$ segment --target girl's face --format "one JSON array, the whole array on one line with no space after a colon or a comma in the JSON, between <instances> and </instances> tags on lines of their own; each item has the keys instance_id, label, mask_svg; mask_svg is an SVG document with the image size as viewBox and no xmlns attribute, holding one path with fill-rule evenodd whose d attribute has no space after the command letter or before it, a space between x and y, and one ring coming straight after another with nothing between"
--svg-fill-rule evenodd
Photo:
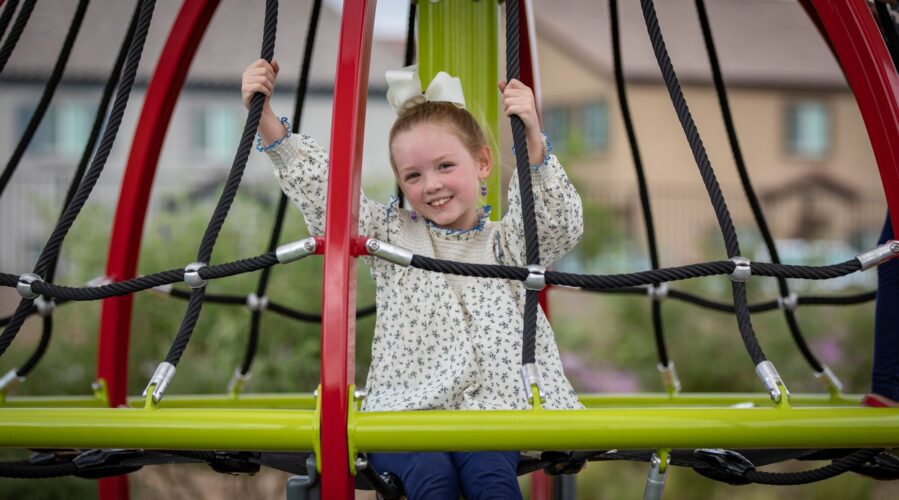
<instances>
[{"instance_id":1,"label":"girl's face","mask_svg":"<svg viewBox=\"0 0 899 500\"><path fill-rule=\"evenodd\" d=\"M405 196L415 211L439 226L459 230L471 230L478 222L478 201L480 181L488 176L493 164L489 147L485 146L474 154L466 148L452 125L441 123L422 123L409 130L396 135L391 148L398 182Z\"/></svg>"}]
</instances>

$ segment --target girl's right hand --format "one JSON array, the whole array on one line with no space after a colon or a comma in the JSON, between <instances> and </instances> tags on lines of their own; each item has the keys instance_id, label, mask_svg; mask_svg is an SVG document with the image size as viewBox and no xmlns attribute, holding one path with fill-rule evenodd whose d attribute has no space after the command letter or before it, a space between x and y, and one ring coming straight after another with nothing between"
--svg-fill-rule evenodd
<instances>
[{"instance_id":1,"label":"girl's right hand","mask_svg":"<svg viewBox=\"0 0 899 500\"><path fill-rule=\"evenodd\" d=\"M279 69L278 63L274 60L270 63L264 59L259 59L253 63L243 72L241 90L243 103L248 110L253 97L257 93L261 93L266 96L264 108L268 110L270 99L274 90L275 83Z\"/></svg>"}]
</instances>

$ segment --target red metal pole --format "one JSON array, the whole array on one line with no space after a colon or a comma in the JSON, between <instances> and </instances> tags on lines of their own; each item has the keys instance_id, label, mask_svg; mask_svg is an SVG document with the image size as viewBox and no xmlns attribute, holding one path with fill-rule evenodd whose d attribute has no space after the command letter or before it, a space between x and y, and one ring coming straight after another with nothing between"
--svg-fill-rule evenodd
<instances>
[{"instance_id":1,"label":"red metal pole","mask_svg":"<svg viewBox=\"0 0 899 500\"><path fill-rule=\"evenodd\" d=\"M159 156L173 110L195 52L220 0L185 0L175 20L149 86L134 137L122 185L108 253L106 275L116 281L129 279L135 276L148 200ZM102 306L99 336L97 377L107 383L110 406L115 407L125 404L127 393L127 373L132 304L132 295L104 299ZM127 476L99 480L99 492L101 500L128 499Z\"/></svg>"},{"instance_id":2,"label":"red metal pole","mask_svg":"<svg viewBox=\"0 0 899 500\"><path fill-rule=\"evenodd\" d=\"M899 235L899 140L899 99L899 76L870 11L864 0L811 0L812 5L836 55L859 106L879 169L895 233Z\"/></svg>"},{"instance_id":3,"label":"red metal pole","mask_svg":"<svg viewBox=\"0 0 899 500\"><path fill-rule=\"evenodd\" d=\"M344 3L336 74L331 138L327 214L325 230L321 372L321 459L322 499L349 500L354 497L354 481L349 472L347 434L348 386L354 380L355 340L355 263L352 244L358 233L358 216L361 179L361 165L371 41L376 0L359 0Z\"/></svg>"}]
</instances>

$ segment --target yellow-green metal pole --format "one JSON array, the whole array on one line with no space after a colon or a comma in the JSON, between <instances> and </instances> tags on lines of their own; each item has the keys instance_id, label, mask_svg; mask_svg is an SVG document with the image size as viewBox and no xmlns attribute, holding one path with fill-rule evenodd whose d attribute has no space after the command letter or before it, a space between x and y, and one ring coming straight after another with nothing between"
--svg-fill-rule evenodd
<instances>
[{"instance_id":1,"label":"yellow-green metal pole","mask_svg":"<svg viewBox=\"0 0 899 500\"><path fill-rule=\"evenodd\" d=\"M424 88L440 70L461 79L468 109L476 117L486 132L493 154L494 168L488 181L488 192L485 202L493 207L492 218L496 221L501 215L501 178L499 140L499 120L500 116L498 82L499 75L498 34L498 4L490 0L428 0L418 2L418 40L419 72Z\"/></svg>"}]
</instances>

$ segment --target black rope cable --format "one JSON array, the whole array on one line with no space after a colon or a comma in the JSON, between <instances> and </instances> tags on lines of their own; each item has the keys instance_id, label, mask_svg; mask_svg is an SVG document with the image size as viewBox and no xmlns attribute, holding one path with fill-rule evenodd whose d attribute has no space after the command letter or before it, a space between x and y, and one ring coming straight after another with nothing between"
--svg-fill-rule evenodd
<instances>
[{"instance_id":1,"label":"black rope cable","mask_svg":"<svg viewBox=\"0 0 899 500\"><path fill-rule=\"evenodd\" d=\"M140 11L140 1L136 3L129 26L115 62L102 94L93 125L75 173L71 181L65 198L60 211L60 219L75 195L89 163L97 141L124 64L133 37ZM24 378L37 364L43 356L49 344L49 337L52 333L52 329L45 326L42 330L43 334L38 348L21 367L17 369L17 375ZM61 244L50 260L50 265L45 279L51 283L54 279L61 251ZM9 322L0 320L0 326L4 326ZM36 312L36 308L31 308Z\"/></svg>"},{"instance_id":2,"label":"black rope cable","mask_svg":"<svg viewBox=\"0 0 899 500\"><path fill-rule=\"evenodd\" d=\"M740 249L735 228L721 190L694 121L691 115L666 48L652 0L640 0L648 33L664 80L676 112L689 144L704 184L711 200L722 234L729 259L740 255ZM733 281L732 285L738 328L745 347L755 365L767 360L753 330L746 300L746 283Z\"/></svg>"},{"instance_id":3,"label":"black rope cable","mask_svg":"<svg viewBox=\"0 0 899 500\"><path fill-rule=\"evenodd\" d=\"M129 50L123 74L112 110L101 141L91 165L71 203L66 207L64 216L60 218L41 254L33 272L40 276L45 275L52 257L58 252L58 248L90 194L104 168L118 132L135 78L155 6L155 0L145 0L141 7L141 12L134 38ZM0 337L0 356L4 353L17 334L33 301L29 299L22 299L10 322Z\"/></svg>"},{"instance_id":4,"label":"black rope cable","mask_svg":"<svg viewBox=\"0 0 899 500\"><path fill-rule=\"evenodd\" d=\"M874 4L877 14L877 19L880 25L880 29L889 51L895 67L899 70L899 34L897 34L897 25L893 20L889 12L888 7L885 2L875 1Z\"/></svg>"},{"instance_id":5,"label":"black rope cable","mask_svg":"<svg viewBox=\"0 0 899 500\"><path fill-rule=\"evenodd\" d=\"M652 270L660 267L654 222L643 164L627 96L621 53L620 28L617 0L610 0L609 5L615 80L618 100L627 135L630 150L637 177L639 197L642 211ZM661 302L652 300L651 307L652 321L659 363L663 366L668 366L669 360L665 341L661 311ZM657 282L654 286L660 286Z\"/></svg>"},{"instance_id":6,"label":"black rope cable","mask_svg":"<svg viewBox=\"0 0 899 500\"><path fill-rule=\"evenodd\" d=\"M10 179L15 172L26 150L48 110L62 77L87 10L90 0L79 0L65 39L61 49L39 101L28 123L0 177L0 197L5 190Z\"/></svg>"},{"instance_id":7,"label":"black rope cable","mask_svg":"<svg viewBox=\"0 0 899 500\"><path fill-rule=\"evenodd\" d=\"M523 121L516 114L510 117L514 145L518 178L526 251L526 261L528 265L539 265L540 261L539 243L530 171L529 158ZM518 1L506 1L506 80L510 81L519 77L519 52L520 51ZM536 322L539 292L535 290L526 290L523 319L522 352L522 365L535 363L536 335Z\"/></svg>"},{"instance_id":8,"label":"black rope cable","mask_svg":"<svg viewBox=\"0 0 899 500\"><path fill-rule=\"evenodd\" d=\"M770 256L772 263L782 262L762 208L751 182L736 130L713 36L704 0L695 0L704 41L712 72L714 84L733 157L737 168L743 189ZM809 365L817 373L821 373L824 368L813 353L804 338L793 310L785 307L783 310L792 338ZM790 291L787 282L784 278L777 278L780 297L789 297Z\"/></svg>"},{"instance_id":9,"label":"black rope cable","mask_svg":"<svg viewBox=\"0 0 899 500\"><path fill-rule=\"evenodd\" d=\"M52 336L53 326L52 315L43 316L41 336L37 347L31 357L29 357L23 365L15 370L18 377L27 377L45 353L49 345Z\"/></svg>"},{"instance_id":10,"label":"black rope cable","mask_svg":"<svg viewBox=\"0 0 899 500\"><path fill-rule=\"evenodd\" d=\"M743 478L754 483L770 485L802 485L825 480L855 469L884 451L883 449L860 449L825 466L811 470L798 472L780 473L761 471L754 469L748 469L742 474Z\"/></svg>"},{"instance_id":11,"label":"black rope cable","mask_svg":"<svg viewBox=\"0 0 899 500\"><path fill-rule=\"evenodd\" d=\"M0 14L0 40L2 40L8 26L11 21L16 9L18 6L19 0L8 0L5 5L3 10Z\"/></svg>"},{"instance_id":12,"label":"black rope cable","mask_svg":"<svg viewBox=\"0 0 899 500\"><path fill-rule=\"evenodd\" d=\"M80 471L79 467L75 463L69 462L54 464L34 464L27 461L22 461L18 462L0 462L0 477L6 478L35 479L53 478L73 475Z\"/></svg>"},{"instance_id":13,"label":"black rope cable","mask_svg":"<svg viewBox=\"0 0 899 500\"><path fill-rule=\"evenodd\" d=\"M240 184L242 177L258 126L265 98L260 92L253 97L239 145L224 189L202 239L197 255L197 262L209 263L218 236ZM205 287L194 289L178 333L166 357L165 361L176 367L192 335L201 310ZM270 62L273 57L277 24L278 0L267 0L266 4L261 57Z\"/></svg>"},{"instance_id":14,"label":"black rope cable","mask_svg":"<svg viewBox=\"0 0 899 500\"><path fill-rule=\"evenodd\" d=\"M306 36L304 51L295 99L295 105L292 120L292 128L291 133L295 134L299 133L305 98L307 90L313 52L321 10L321 0L316 0L313 4ZM239 368L241 375L248 375L257 351L262 314L262 310L256 309L251 312L249 335L243 359ZM288 204L288 197L281 191L274 224L267 249L271 252L275 250L281 235ZM267 287L272 267L268 267L262 270L256 291L256 296L261 299L266 296Z\"/></svg>"},{"instance_id":15,"label":"black rope cable","mask_svg":"<svg viewBox=\"0 0 899 500\"><path fill-rule=\"evenodd\" d=\"M0 49L0 75L2 73L23 32L30 18L36 4L36 0L25 0L13 24L9 34Z\"/></svg>"}]
</instances>

